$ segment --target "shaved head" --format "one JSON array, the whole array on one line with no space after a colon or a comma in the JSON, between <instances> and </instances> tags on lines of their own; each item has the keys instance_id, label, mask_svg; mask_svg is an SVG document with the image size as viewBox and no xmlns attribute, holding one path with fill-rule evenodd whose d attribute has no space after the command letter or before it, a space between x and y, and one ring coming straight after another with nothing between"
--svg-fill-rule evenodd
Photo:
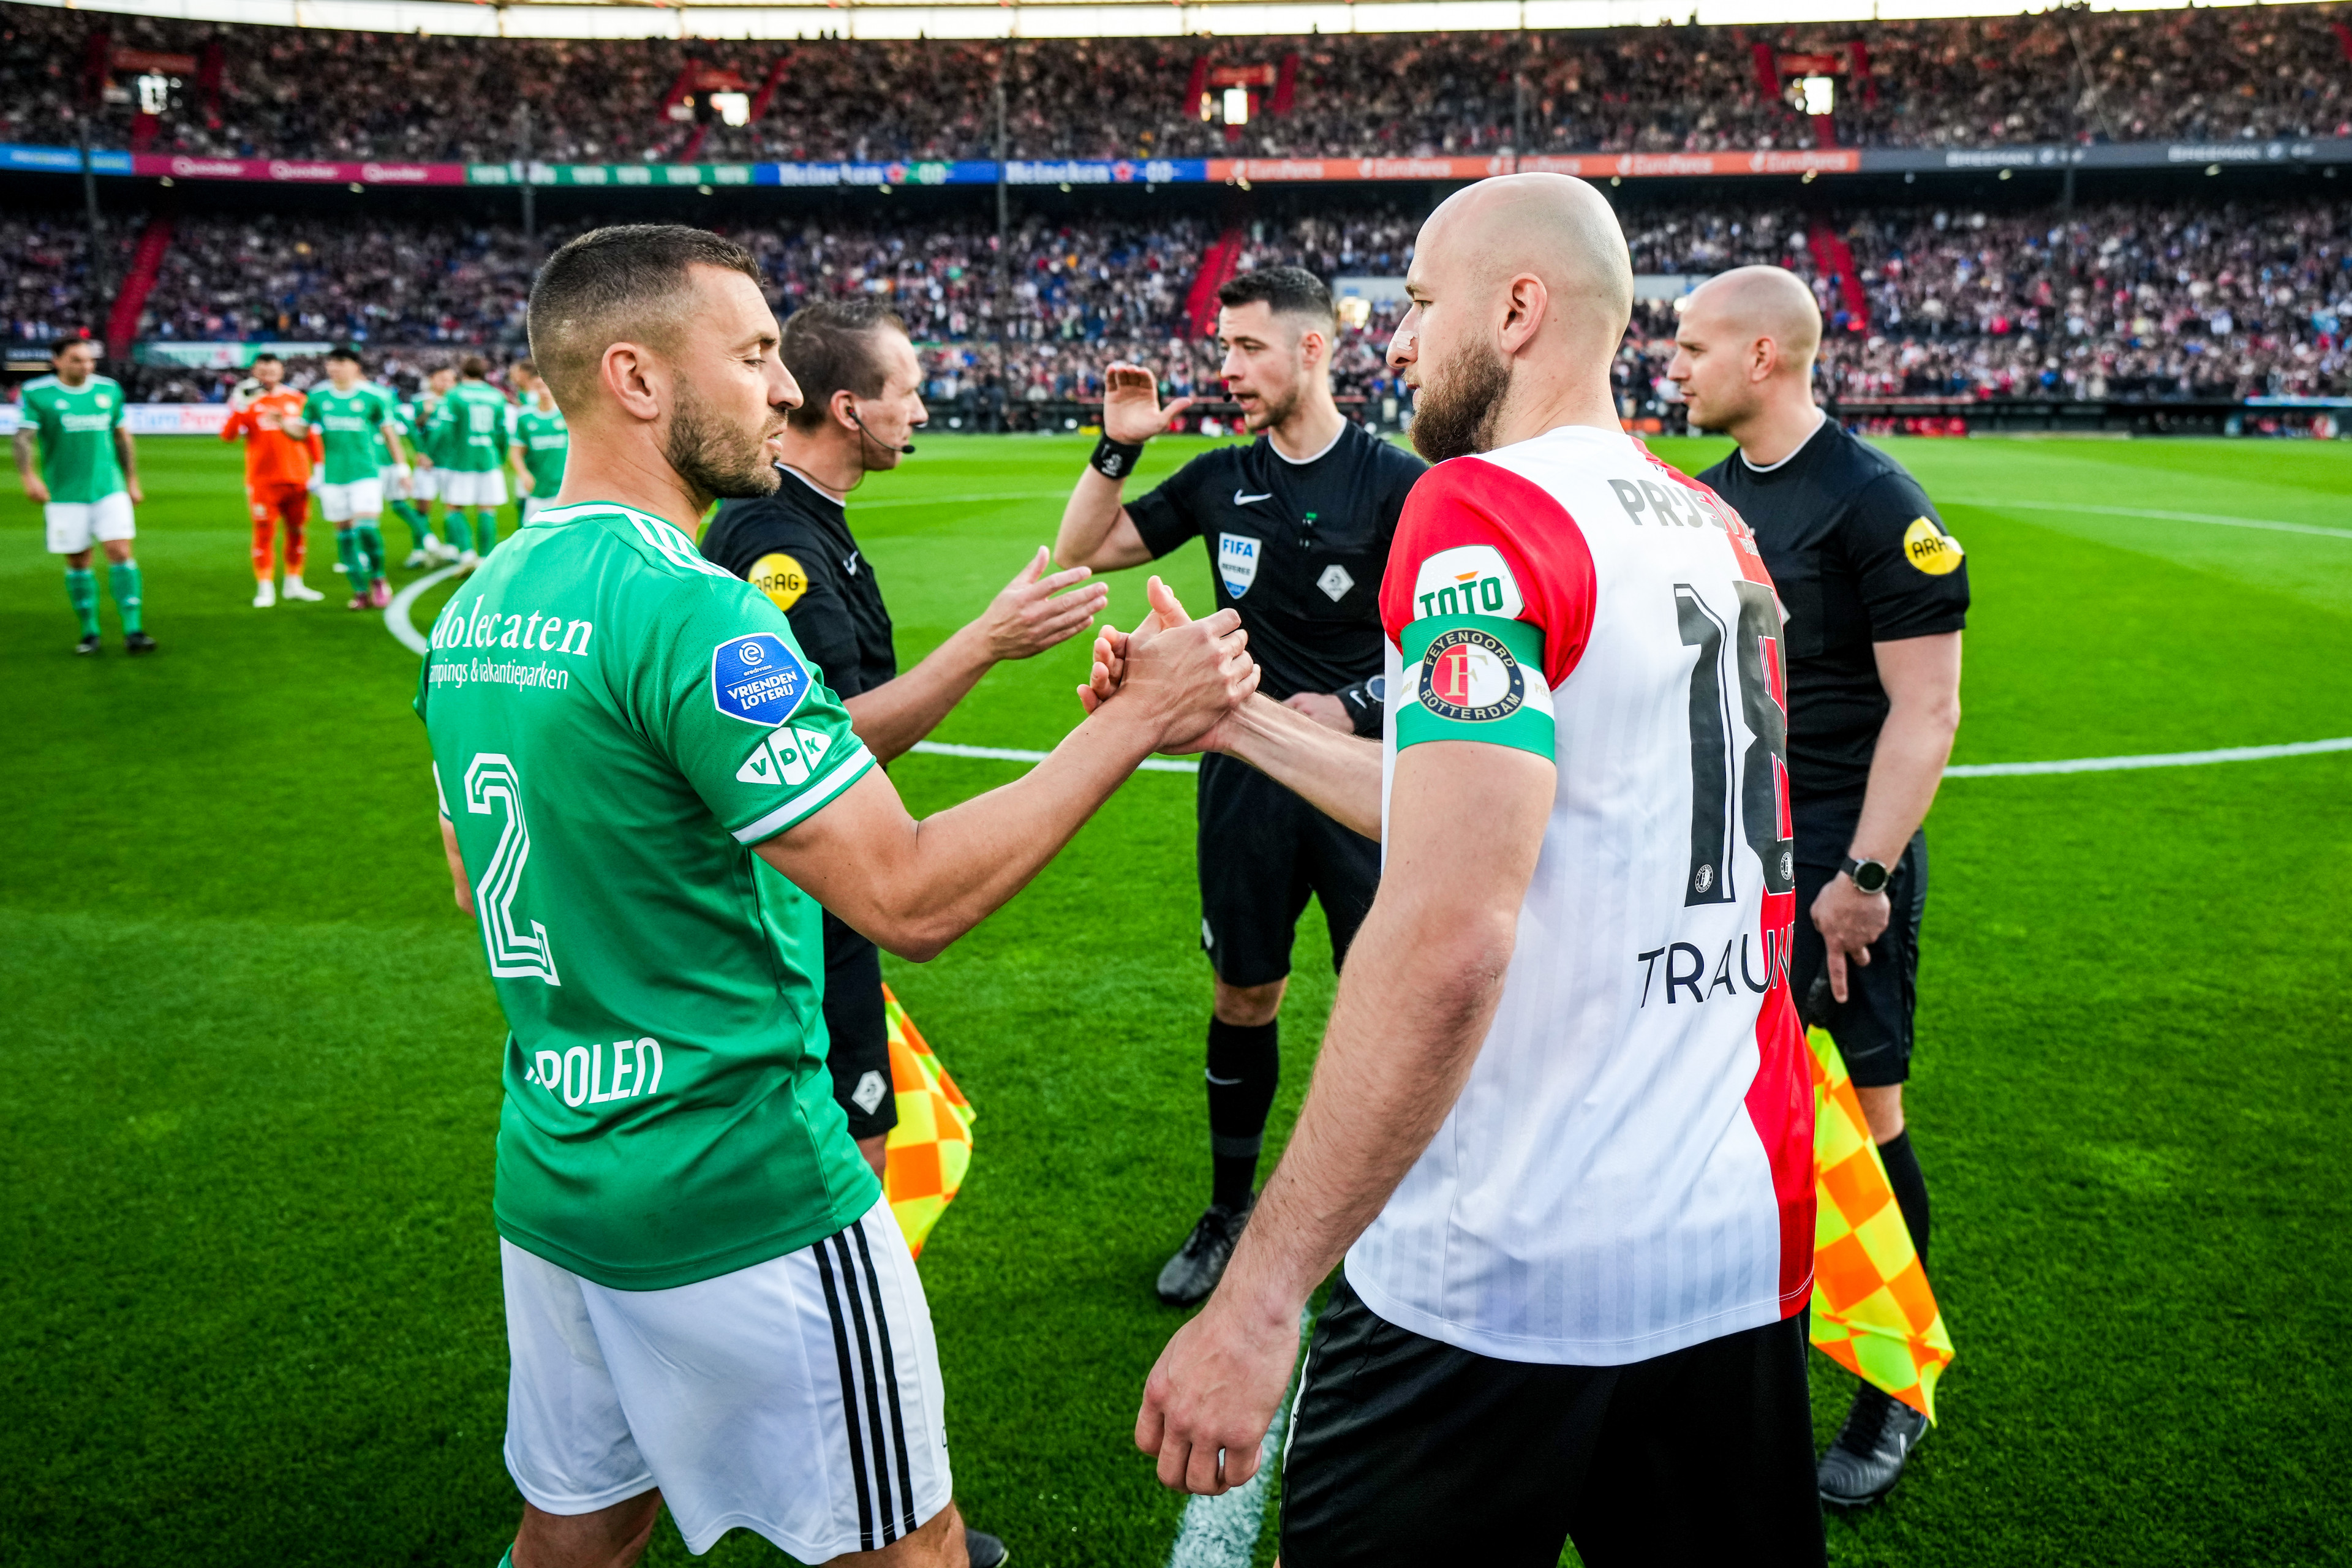
<instances>
[{"instance_id":1,"label":"shaved head","mask_svg":"<svg viewBox=\"0 0 2352 1568\"><path fill-rule=\"evenodd\" d=\"M1608 395L1609 370L1632 314L1633 278L1630 256L1614 213L1594 186L1558 174L1527 174L1487 179L1463 189L1439 206L1421 230L1407 283L1413 308L1391 345L1391 359L1418 393L1412 435L1415 447L1434 461L1489 449L1565 423L1616 423Z\"/></svg>"},{"instance_id":2,"label":"shaved head","mask_svg":"<svg viewBox=\"0 0 2352 1568\"><path fill-rule=\"evenodd\" d=\"M1693 426L1735 434L1780 410L1787 416L1811 417L1812 370L1823 333L1821 312L1810 287L1791 271L1769 265L1735 268L1707 280L1686 299L1676 332L1676 353L1668 375L1683 391Z\"/></svg>"}]
</instances>

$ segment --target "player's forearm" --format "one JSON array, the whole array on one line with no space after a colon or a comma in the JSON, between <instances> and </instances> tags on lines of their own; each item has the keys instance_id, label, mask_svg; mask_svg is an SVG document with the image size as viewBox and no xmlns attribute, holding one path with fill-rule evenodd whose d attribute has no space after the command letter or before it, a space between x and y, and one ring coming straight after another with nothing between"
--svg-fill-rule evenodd
<instances>
[{"instance_id":1,"label":"player's forearm","mask_svg":"<svg viewBox=\"0 0 2352 1568\"><path fill-rule=\"evenodd\" d=\"M33 433L30 426L19 428L13 439L13 445L16 465L22 484L29 489L35 479L35 448Z\"/></svg>"},{"instance_id":2,"label":"player's forearm","mask_svg":"<svg viewBox=\"0 0 2352 1568\"><path fill-rule=\"evenodd\" d=\"M992 666L983 633L976 623L961 629L909 671L844 702L857 735L880 761L887 763L903 754L932 731Z\"/></svg>"},{"instance_id":3,"label":"player's forearm","mask_svg":"<svg viewBox=\"0 0 2352 1568\"><path fill-rule=\"evenodd\" d=\"M1360 834L1376 839L1381 836L1380 743L1341 733L1261 694L1242 707L1222 728L1220 749L1286 786L1336 821Z\"/></svg>"},{"instance_id":4,"label":"player's forearm","mask_svg":"<svg viewBox=\"0 0 2352 1568\"><path fill-rule=\"evenodd\" d=\"M845 811L866 805L847 795L802 826L760 847L760 853L853 928L898 956L926 963L1015 895L1045 865L1158 743L1158 727L1147 715L1119 710L1115 700L1074 730L1047 759L1020 779L918 823L896 807L893 820L857 822Z\"/></svg>"},{"instance_id":5,"label":"player's forearm","mask_svg":"<svg viewBox=\"0 0 2352 1568\"><path fill-rule=\"evenodd\" d=\"M115 443L119 463L126 480L136 483L138 476L135 442L128 431L118 427L114 433Z\"/></svg>"},{"instance_id":6,"label":"player's forearm","mask_svg":"<svg viewBox=\"0 0 2352 1568\"><path fill-rule=\"evenodd\" d=\"M1893 866L1930 809L1953 745L1958 721L1957 699L1951 702L1895 703L1882 725L1871 766L1864 801L1851 848L1853 855Z\"/></svg>"},{"instance_id":7,"label":"player's forearm","mask_svg":"<svg viewBox=\"0 0 2352 1568\"><path fill-rule=\"evenodd\" d=\"M1121 484L1089 467L1083 472L1067 502L1055 539L1054 559L1064 566L1087 564L1103 570L1108 563L1093 559L1112 534L1122 510Z\"/></svg>"},{"instance_id":8,"label":"player's forearm","mask_svg":"<svg viewBox=\"0 0 2352 1568\"><path fill-rule=\"evenodd\" d=\"M1377 1215L1452 1111L1493 1018L1516 935L1516 910L1483 912L1385 897L1376 900L1356 942L1297 1127L1243 1237L1219 1294L1246 1316L1293 1324L1301 1307Z\"/></svg>"}]
</instances>

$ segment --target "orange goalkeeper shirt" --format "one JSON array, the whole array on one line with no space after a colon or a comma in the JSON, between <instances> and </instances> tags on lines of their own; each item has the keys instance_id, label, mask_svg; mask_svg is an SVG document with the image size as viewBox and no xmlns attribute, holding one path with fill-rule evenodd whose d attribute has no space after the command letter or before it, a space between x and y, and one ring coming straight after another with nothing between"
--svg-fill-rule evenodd
<instances>
[{"instance_id":1,"label":"orange goalkeeper shirt","mask_svg":"<svg viewBox=\"0 0 2352 1568\"><path fill-rule=\"evenodd\" d=\"M288 387L261 395L241 411L232 412L223 427L223 439L246 438L247 484L255 490L306 486L320 454L320 439L315 429L299 441L277 427L288 419L299 419L305 403L305 395Z\"/></svg>"}]
</instances>

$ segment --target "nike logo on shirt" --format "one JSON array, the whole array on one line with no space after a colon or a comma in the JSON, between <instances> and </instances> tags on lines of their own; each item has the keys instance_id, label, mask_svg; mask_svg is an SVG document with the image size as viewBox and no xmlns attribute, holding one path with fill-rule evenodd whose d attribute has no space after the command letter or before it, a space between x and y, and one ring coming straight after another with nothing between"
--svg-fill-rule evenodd
<instances>
[{"instance_id":1,"label":"nike logo on shirt","mask_svg":"<svg viewBox=\"0 0 2352 1568\"><path fill-rule=\"evenodd\" d=\"M1235 505L1245 505L1266 500L1271 499L1271 492L1267 492L1253 495L1237 489L1234 498Z\"/></svg>"}]
</instances>

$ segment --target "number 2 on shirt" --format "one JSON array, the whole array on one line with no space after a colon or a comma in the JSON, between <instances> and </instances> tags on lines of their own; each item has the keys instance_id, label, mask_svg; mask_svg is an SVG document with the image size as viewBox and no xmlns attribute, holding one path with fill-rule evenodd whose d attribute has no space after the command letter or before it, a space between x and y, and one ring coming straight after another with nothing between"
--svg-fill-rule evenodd
<instances>
[{"instance_id":1,"label":"number 2 on shirt","mask_svg":"<svg viewBox=\"0 0 2352 1568\"><path fill-rule=\"evenodd\" d=\"M510 759L503 753L478 753L472 760L464 781L464 800L470 813L490 815L503 807L505 819L489 864L476 886L476 903L494 977L538 978L550 985L560 985L545 926L531 920L528 935L517 929L512 906L530 848L519 778Z\"/></svg>"}]
</instances>

